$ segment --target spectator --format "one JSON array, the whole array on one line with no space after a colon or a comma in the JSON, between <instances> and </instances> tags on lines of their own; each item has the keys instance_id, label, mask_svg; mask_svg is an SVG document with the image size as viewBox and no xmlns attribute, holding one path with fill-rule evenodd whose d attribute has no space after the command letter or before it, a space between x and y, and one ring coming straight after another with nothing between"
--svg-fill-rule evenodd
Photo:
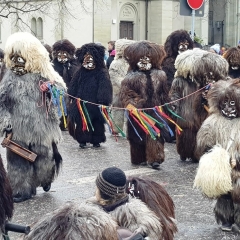
<instances>
[{"instance_id":1,"label":"spectator","mask_svg":"<svg viewBox=\"0 0 240 240\"><path fill-rule=\"evenodd\" d=\"M115 54L114 52L114 56L112 55L111 54L114 49L115 51L115 41L109 41L108 44L108 48L109 56L106 62L107 67L109 70L110 65L114 58Z\"/></svg>"},{"instance_id":2,"label":"spectator","mask_svg":"<svg viewBox=\"0 0 240 240\"><path fill-rule=\"evenodd\" d=\"M220 45L218 44L213 44L215 45L211 46L209 51L217 54L220 54Z\"/></svg>"}]
</instances>

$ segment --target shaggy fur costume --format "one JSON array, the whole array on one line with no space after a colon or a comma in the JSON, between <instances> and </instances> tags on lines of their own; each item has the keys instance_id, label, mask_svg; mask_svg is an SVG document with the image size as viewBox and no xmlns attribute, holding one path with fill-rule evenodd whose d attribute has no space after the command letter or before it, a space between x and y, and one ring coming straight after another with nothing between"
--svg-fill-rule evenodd
<instances>
[{"instance_id":1,"label":"shaggy fur costume","mask_svg":"<svg viewBox=\"0 0 240 240\"><path fill-rule=\"evenodd\" d=\"M70 86L68 90L69 94L75 97L98 104L106 105L108 106L112 101L112 86L107 68L106 67L104 61L105 47L92 43L90 44L86 44L76 51L76 55L81 65L76 73L73 78ZM76 99L73 99L69 107L68 114L68 128L70 135L80 143L85 142L89 142L93 144L97 144L106 141L105 131L104 124L105 122L100 111L98 106L91 104L86 104L87 109L94 129L94 132L89 125L89 131L82 131L82 120L76 103ZM96 65L95 69L91 70L87 69L82 66L83 61L86 53L88 53L92 55Z\"/></svg>"},{"instance_id":2,"label":"shaggy fur costume","mask_svg":"<svg viewBox=\"0 0 240 240\"><path fill-rule=\"evenodd\" d=\"M112 83L113 89L113 99L112 106L115 107L122 107L121 103L119 100L119 94L122 80L123 80L126 75L129 68L129 64L128 63L124 58L123 56L124 50L127 46L133 43L134 43L134 41L125 39L120 39L115 42L116 55L110 66L109 71L110 79ZM123 129L124 123L124 112L125 111L121 110L112 109L112 115L114 123L121 129ZM119 131L115 125L114 126L114 132L118 134Z\"/></svg>"},{"instance_id":3,"label":"shaggy fur costume","mask_svg":"<svg viewBox=\"0 0 240 240\"><path fill-rule=\"evenodd\" d=\"M7 176L6 172L4 168L1 156L0 154L0 237L5 231L5 222L6 220L10 220L13 214L13 205L12 190L9 182Z\"/></svg>"},{"instance_id":4,"label":"shaggy fur costume","mask_svg":"<svg viewBox=\"0 0 240 240\"><path fill-rule=\"evenodd\" d=\"M134 197L139 198L157 215L161 222L162 226L162 239L167 240L174 240L174 235L177 231L177 228L175 220L175 214L174 209L175 207L173 201L164 188L159 184L155 182L150 179L135 176L131 177L128 177L126 185L127 187L127 193Z\"/></svg>"},{"instance_id":5,"label":"shaggy fur costume","mask_svg":"<svg viewBox=\"0 0 240 240\"><path fill-rule=\"evenodd\" d=\"M120 92L120 99L124 108L129 104L131 104L137 108L147 108L161 105L170 101L169 100L167 92L167 86L166 75L160 68L161 62L165 55L164 48L156 44L145 41L134 43L127 47L124 52L124 56L130 66L130 70L122 82ZM142 142L138 137L129 121L127 124L127 133L130 146L131 162L134 164L139 164L145 162L150 164L156 162L161 164L164 160L164 139L162 135L155 140L154 140L141 129L132 118L132 122L140 135L142 139ZM143 56L147 56L151 59L152 68L147 71L140 71L136 65ZM153 111L145 111L149 114L156 117Z\"/></svg>"},{"instance_id":6,"label":"shaggy fur costume","mask_svg":"<svg viewBox=\"0 0 240 240\"><path fill-rule=\"evenodd\" d=\"M54 68L59 74L63 78L68 88L69 86L73 75L77 69L78 66L77 61L74 57L74 54L76 49L74 45L68 40L67 39L63 39L58 41L53 44L52 49L53 64ZM58 52L60 51L66 51L69 55L70 59L67 62L63 63L58 62L57 57L58 59Z\"/></svg>"},{"instance_id":7,"label":"shaggy fur costume","mask_svg":"<svg viewBox=\"0 0 240 240\"><path fill-rule=\"evenodd\" d=\"M167 55L163 61L162 66L163 72L164 70L167 76L168 89L170 90L176 69L175 69L174 65L176 58L177 57L179 53L178 51L179 51L178 47L180 43L185 41L188 42L188 49L193 49L193 42L189 34L186 30L177 30L173 32L168 36L164 45L164 48Z\"/></svg>"},{"instance_id":8,"label":"shaggy fur costume","mask_svg":"<svg viewBox=\"0 0 240 240\"><path fill-rule=\"evenodd\" d=\"M115 221L105 212L96 205L88 204L83 203L79 205L71 203L73 204L67 204L61 208L49 214L45 217L32 226L31 232L22 239L27 240L55 240L59 239L84 240L118 240L117 231L117 225Z\"/></svg>"},{"instance_id":9,"label":"shaggy fur costume","mask_svg":"<svg viewBox=\"0 0 240 240\"><path fill-rule=\"evenodd\" d=\"M177 57L175 64L176 69L175 78L169 93L172 101L178 100L188 95L193 93L211 82L226 78L228 69L228 62L219 55L211 53L198 49L192 49L194 50L189 50L182 53ZM203 90L173 104L177 114L183 118L184 120L177 118L176 121L183 130L180 135L176 135L177 145L176 143L177 150L180 156L181 160L185 160L190 157L194 162L199 160L195 153L196 137L198 130L208 114L203 105L207 106L207 100L202 97Z\"/></svg>"},{"instance_id":10,"label":"shaggy fur costume","mask_svg":"<svg viewBox=\"0 0 240 240\"><path fill-rule=\"evenodd\" d=\"M240 76L240 49L236 47L231 47L224 53L223 57L228 61L229 65L229 73L228 73L231 78L239 78Z\"/></svg>"},{"instance_id":11,"label":"shaggy fur costume","mask_svg":"<svg viewBox=\"0 0 240 240\"><path fill-rule=\"evenodd\" d=\"M202 156L208 150L213 148L215 144L220 144L222 148L226 149L230 157L232 167L233 167L231 175L232 177L232 186L233 190L226 194L218 198L216 206L214 210L217 222L221 222L224 224L227 222L232 224L234 221L240 229L240 219L239 215L240 207L240 186L239 184L240 176L239 172L240 168L240 154L239 150L240 138L240 100L239 96L240 92L240 79L232 79L234 80L220 81L211 88L208 94L209 111L210 115L203 123L197 135L197 146L196 151L199 156ZM230 119L226 117L225 112L222 107L228 100L236 107L234 112L236 115L234 118ZM236 166L232 165L232 160L236 160ZM206 167L210 166L206 160ZM217 171L214 167L211 171ZM225 187L227 183L223 183Z\"/></svg>"},{"instance_id":12,"label":"shaggy fur costume","mask_svg":"<svg viewBox=\"0 0 240 240\"><path fill-rule=\"evenodd\" d=\"M8 68L11 67L11 54L17 52L26 60L25 69L27 73L23 75L17 75L9 69L4 76L0 84L0 113L0 130L2 134L5 128L10 125L12 126L12 140L23 147L37 154L37 158L33 163L26 160L8 149L7 150L7 166L9 179L13 190L13 197L25 200L36 194L36 187L40 186L45 187L49 186L58 172L62 160L61 156L58 152L56 144L58 144L62 136L59 127L59 119L56 108L52 104L46 116L46 108L42 103L42 93L39 87L40 81L46 82L55 80L55 84L61 88L65 87L65 84L60 76L54 70L49 60L49 56L47 51L38 39L33 36L29 33L23 33L19 32L10 36L6 43L5 54L5 60ZM50 102L48 96L45 98L48 106Z\"/></svg>"}]
</instances>

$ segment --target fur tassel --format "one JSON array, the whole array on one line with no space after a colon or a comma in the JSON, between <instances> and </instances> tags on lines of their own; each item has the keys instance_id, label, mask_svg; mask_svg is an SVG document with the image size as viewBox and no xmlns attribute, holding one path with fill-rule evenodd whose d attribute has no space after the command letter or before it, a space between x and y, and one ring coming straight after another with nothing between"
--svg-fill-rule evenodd
<instances>
[{"instance_id":1,"label":"fur tassel","mask_svg":"<svg viewBox=\"0 0 240 240\"><path fill-rule=\"evenodd\" d=\"M231 172L230 159L228 152L219 145L215 145L212 150L208 152L201 157L199 165L196 176L194 182L194 187L200 189L207 197L211 198L215 198L227 193L232 190Z\"/></svg>"},{"instance_id":2,"label":"fur tassel","mask_svg":"<svg viewBox=\"0 0 240 240\"><path fill-rule=\"evenodd\" d=\"M66 205L50 214L32 226L31 232L22 239L27 240L56 240L63 239L80 240L78 239L87 240L118 240L117 231L117 225L115 221L109 217L109 215L102 210L96 205L88 204L84 203L80 205L77 205L72 203Z\"/></svg>"}]
</instances>

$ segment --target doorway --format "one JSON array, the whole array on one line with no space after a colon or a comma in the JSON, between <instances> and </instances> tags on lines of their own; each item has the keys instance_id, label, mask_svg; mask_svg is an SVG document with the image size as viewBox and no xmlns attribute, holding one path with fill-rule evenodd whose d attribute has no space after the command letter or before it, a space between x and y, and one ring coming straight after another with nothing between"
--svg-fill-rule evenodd
<instances>
[{"instance_id":1,"label":"doorway","mask_svg":"<svg viewBox=\"0 0 240 240\"><path fill-rule=\"evenodd\" d=\"M128 39L133 40L133 22L124 21L120 21L120 39L123 38L124 38Z\"/></svg>"}]
</instances>

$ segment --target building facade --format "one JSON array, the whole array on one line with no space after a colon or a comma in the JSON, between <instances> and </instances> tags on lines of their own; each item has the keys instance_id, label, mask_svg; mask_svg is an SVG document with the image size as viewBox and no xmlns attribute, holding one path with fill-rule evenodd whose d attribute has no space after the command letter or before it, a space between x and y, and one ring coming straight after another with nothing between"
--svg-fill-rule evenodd
<instances>
[{"instance_id":1,"label":"building facade","mask_svg":"<svg viewBox=\"0 0 240 240\"><path fill-rule=\"evenodd\" d=\"M149 40L163 45L167 37L172 31L179 29L191 30L192 20L192 16L180 16L180 0L106 0L102 1L96 0L84 0L84 7L81 5L79 0L65 0L65 4L66 8L60 8L58 1L53 0L51 5L44 11L35 11L22 16L23 23L17 22L14 13L8 18L1 18L0 23L0 48L4 48L7 37L12 33L16 31L31 31L44 43L51 45L56 41L62 39L67 38L77 47L90 42L100 42L106 47L108 41L123 38L127 38L137 40ZM239 26L240 0L210 0L204 2L204 17L195 17L195 34L202 39L204 45L218 43L231 46L235 46L240 38Z\"/></svg>"}]
</instances>

